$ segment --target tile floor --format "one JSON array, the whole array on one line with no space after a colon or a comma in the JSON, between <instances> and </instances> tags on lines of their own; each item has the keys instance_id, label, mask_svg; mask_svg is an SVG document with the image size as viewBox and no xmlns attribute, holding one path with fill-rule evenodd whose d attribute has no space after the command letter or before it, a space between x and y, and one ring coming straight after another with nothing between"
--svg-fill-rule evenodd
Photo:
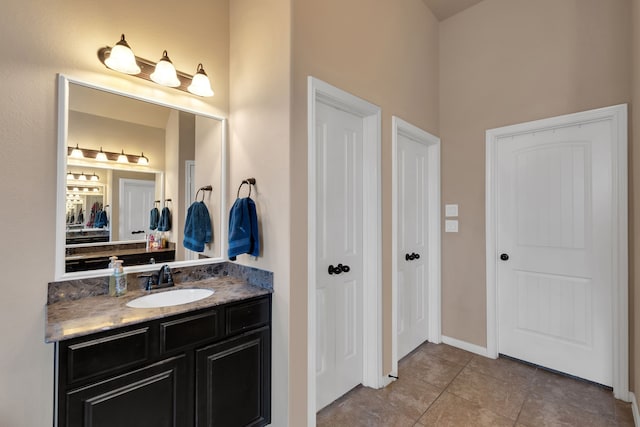
<instances>
[{"instance_id":1,"label":"tile floor","mask_svg":"<svg viewBox=\"0 0 640 427\"><path fill-rule=\"evenodd\" d=\"M331 427L350 426L455 426L490 427L511 426L520 427L567 426L594 427L634 426L631 405L614 399L611 391L602 387L556 374L504 358L492 360L443 344L425 343L399 362L399 380L378 391L360 385L317 414L317 425Z\"/></svg>"}]
</instances>

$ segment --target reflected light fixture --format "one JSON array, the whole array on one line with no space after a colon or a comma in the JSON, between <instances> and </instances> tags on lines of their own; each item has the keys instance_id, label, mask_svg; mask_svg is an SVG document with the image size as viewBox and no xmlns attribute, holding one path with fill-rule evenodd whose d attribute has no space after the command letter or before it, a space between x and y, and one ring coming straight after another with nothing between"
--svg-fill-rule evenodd
<instances>
[{"instance_id":1,"label":"reflected light fixture","mask_svg":"<svg viewBox=\"0 0 640 427\"><path fill-rule=\"evenodd\" d=\"M79 175L78 180L83 181L87 181L87 176L83 173L85 172L83 172Z\"/></svg>"},{"instance_id":2,"label":"reflected light fixture","mask_svg":"<svg viewBox=\"0 0 640 427\"><path fill-rule=\"evenodd\" d=\"M127 155L126 156L123 149L121 153L118 157L117 160L118 163L129 163L129 161Z\"/></svg>"},{"instance_id":3,"label":"reflected light fixture","mask_svg":"<svg viewBox=\"0 0 640 427\"><path fill-rule=\"evenodd\" d=\"M169 58L166 50L164 50L161 58L155 66L155 71L149 76L153 81L161 85L171 87L177 87L181 85L181 83L177 76L176 70L173 64Z\"/></svg>"},{"instance_id":4,"label":"reflected light fixture","mask_svg":"<svg viewBox=\"0 0 640 427\"><path fill-rule=\"evenodd\" d=\"M145 154L142 152L140 157L138 159L137 164L140 165L148 165L149 163L149 161L147 157L143 155Z\"/></svg>"},{"instance_id":5,"label":"reflected light fixture","mask_svg":"<svg viewBox=\"0 0 640 427\"><path fill-rule=\"evenodd\" d=\"M71 150L70 157L77 158L84 158L84 154L83 153L79 148L77 143L76 146L72 151Z\"/></svg>"},{"instance_id":6,"label":"reflected light fixture","mask_svg":"<svg viewBox=\"0 0 640 427\"><path fill-rule=\"evenodd\" d=\"M179 90L203 97L210 97L214 95L209 79L200 63L197 68L196 74L192 76L176 69L169 58L166 49L158 63L136 56L131 49L122 34L120 41L113 47L105 46L98 50L98 58L107 68L141 78L168 87L173 87Z\"/></svg>"},{"instance_id":7,"label":"reflected light fixture","mask_svg":"<svg viewBox=\"0 0 640 427\"><path fill-rule=\"evenodd\" d=\"M103 152L102 147L100 147L100 150L96 155L95 159L98 161L108 161L107 155Z\"/></svg>"},{"instance_id":8,"label":"reflected light fixture","mask_svg":"<svg viewBox=\"0 0 640 427\"><path fill-rule=\"evenodd\" d=\"M109 55L104 62L106 66L114 70L131 75L135 75L140 73L141 69L136 62L135 56L125 39L125 35L121 34L121 39L110 51Z\"/></svg>"},{"instance_id":9,"label":"reflected light fixture","mask_svg":"<svg viewBox=\"0 0 640 427\"><path fill-rule=\"evenodd\" d=\"M99 177L94 173L93 174L90 178L90 181L94 181L95 182L99 181Z\"/></svg>"},{"instance_id":10,"label":"reflected light fixture","mask_svg":"<svg viewBox=\"0 0 640 427\"><path fill-rule=\"evenodd\" d=\"M66 178L67 180L71 180L75 179L74 173L73 175L70 171L67 174Z\"/></svg>"},{"instance_id":11,"label":"reflected light fixture","mask_svg":"<svg viewBox=\"0 0 640 427\"><path fill-rule=\"evenodd\" d=\"M193 94L205 97L210 97L215 94L211 88L210 81L206 73L203 68L203 65L200 63L197 68L196 74L192 77L192 82L188 88L188 91Z\"/></svg>"}]
</instances>

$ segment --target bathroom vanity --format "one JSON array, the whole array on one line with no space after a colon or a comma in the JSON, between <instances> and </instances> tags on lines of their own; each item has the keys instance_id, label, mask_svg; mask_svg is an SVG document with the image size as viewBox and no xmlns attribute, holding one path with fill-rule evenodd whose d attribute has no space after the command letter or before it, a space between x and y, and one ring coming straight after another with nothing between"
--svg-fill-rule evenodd
<instances>
[{"instance_id":1,"label":"bathroom vanity","mask_svg":"<svg viewBox=\"0 0 640 427\"><path fill-rule=\"evenodd\" d=\"M217 277L185 283L174 288L197 288L214 290L213 296L195 302L169 307L137 309L125 306L128 301L145 294L145 291L134 291L122 297L94 296L72 301L60 301L48 305L47 341L55 342L56 396L56 426L154 426L263 426L270 423L271 379L271 290L255 287L235 277Z\"/></svg>"}]
</instances>

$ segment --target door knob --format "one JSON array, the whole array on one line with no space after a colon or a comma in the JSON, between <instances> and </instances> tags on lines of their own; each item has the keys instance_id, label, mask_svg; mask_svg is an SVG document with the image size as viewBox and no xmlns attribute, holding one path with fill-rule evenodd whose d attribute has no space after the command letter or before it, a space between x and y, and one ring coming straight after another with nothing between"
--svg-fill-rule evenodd
<instances>
[{"instance_id":1,"label":"door knob","mask_svg":"<svg viewBox=\"0 0 640 427\"><path fill-rule=\"evenodd\" d=\"M500 259L503 261L505 261L509 260L509 255L505 253L504 253L500 255Z\"/></svg>"},{"instance_id":2,"label":"door knob","mask_svg":"<svg viewBox=\"0 0 640 427\"><path fill-rule=\"evenodd\" d=\"M350 267L347 265L339 264L336 266L330 265L328 268L328 272L330 275L335 274L341 274L342 272L347 273L350 271Z\"/></svg>"}]
</instances>

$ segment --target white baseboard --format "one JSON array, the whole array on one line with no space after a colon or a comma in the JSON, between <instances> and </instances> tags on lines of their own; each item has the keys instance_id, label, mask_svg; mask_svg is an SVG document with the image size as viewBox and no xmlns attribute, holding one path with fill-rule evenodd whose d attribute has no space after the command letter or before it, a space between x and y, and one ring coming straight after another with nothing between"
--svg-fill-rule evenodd
<instances>
[{"instance_id":1,"label":"white baseboard","mask_svg":"<svg viewBox=\"0 0 640 427\"><path fill-rule=\"evenodd\" d=\"M467 351L486 357L490 357L488 355L487 347L483 347L470 343L443 335L442 338L442 342L448 345Z\"/></svg>"},{"instance_id":2,"label":"white baseboard","mask_svg":"<svg viewBox=\"0 0 640 427\"><path fill-rule=\"evenodd\" d=\"M630 391L629 395L631 399L633 417L635 426L638 426L640 422L640 414L636 397L634 393Z\"/></svg>"}]
</instances>

